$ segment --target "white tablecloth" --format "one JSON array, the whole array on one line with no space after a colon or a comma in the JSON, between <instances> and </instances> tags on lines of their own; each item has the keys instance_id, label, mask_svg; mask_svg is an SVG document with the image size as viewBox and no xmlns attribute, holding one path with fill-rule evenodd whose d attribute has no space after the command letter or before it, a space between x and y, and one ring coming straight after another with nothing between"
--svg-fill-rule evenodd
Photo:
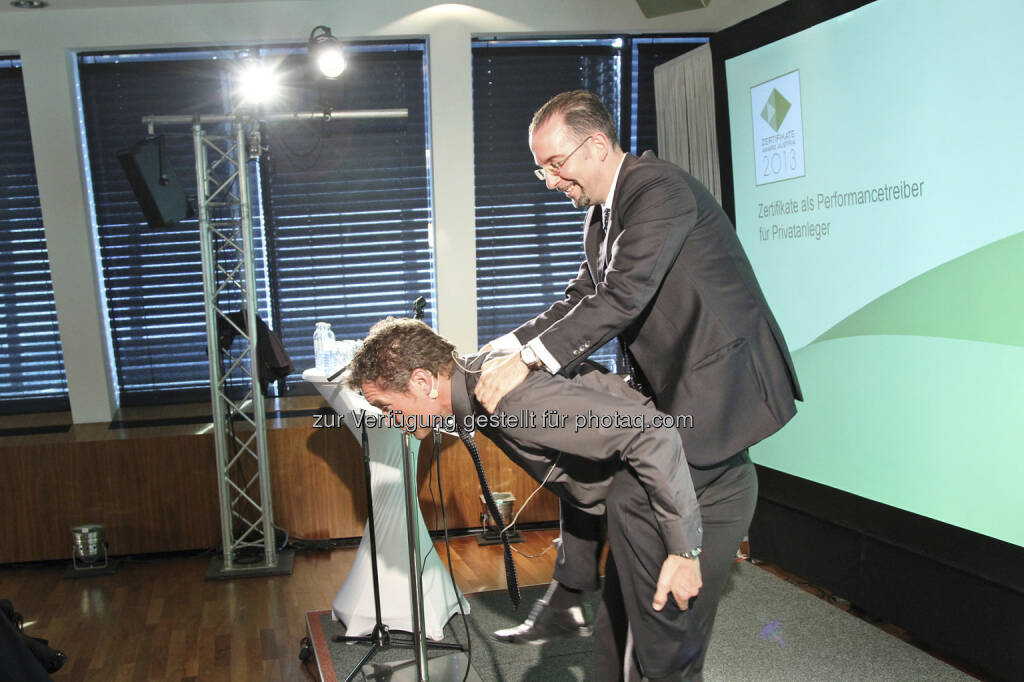
<instances>
[{"instance_id":1,"label":"white tablecloth","mask_svg":"<svg viewBox=\"0 0 1024 682\"><path fill-rule=\"evenodd\" d=\"M375 426L372 418L367 423L381 603L382 620L390 629L412 631L408 547L404 495L401 429ZM453 584L433 545L421 514L417 514L419 546L423 565L424 627L427 637L433 640L443 640L443 629L448 620L459 611L458 600L462 600L464 611L469 612L469 604ZM375 623L369 529L367 524L350 572L333 601L333 615L347 625L347 634L355 636L369 634ZM313 368L303 372L303 379L313 384L343 420L361 444L362 429L358 427L356 417L362 412L379 417L383 414L358 394L344 389L340 377L330 384L323 373ZM361 479L351 483L361 489L366 483ZM418 450L418 441L412 440L413 457Z\"/></svg>"}]
</instances>

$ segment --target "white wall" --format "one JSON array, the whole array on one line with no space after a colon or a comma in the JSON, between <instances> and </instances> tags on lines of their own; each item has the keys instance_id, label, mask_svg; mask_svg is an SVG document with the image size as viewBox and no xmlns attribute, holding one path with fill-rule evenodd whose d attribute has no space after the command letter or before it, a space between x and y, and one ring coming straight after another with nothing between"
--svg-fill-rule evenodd
<instances>
[{"instance_id":1,"label":"white wall","mask_svg":"<svg viewBox=\"0 0 1024 682\"><path fill-rule=\"evenodd\" d=\"M429 46L438 327L463 353L477 348L476 319L472 122L471 37L481 35L601 33L714 32L778 4L782 0L714 0L708 8L647 20L632 0L526 0L436 4L422 0L332 1L279 1L214 3L92 9L0 10L0 55L21 55L40 194L74 422L109 421L116 406L106 319L95 250L95 230L83 161L75 83L74 55L77 51L304 41L314 25L326 24L342 39L378 37L427 37Z\"/></svg>"}]
</instances>

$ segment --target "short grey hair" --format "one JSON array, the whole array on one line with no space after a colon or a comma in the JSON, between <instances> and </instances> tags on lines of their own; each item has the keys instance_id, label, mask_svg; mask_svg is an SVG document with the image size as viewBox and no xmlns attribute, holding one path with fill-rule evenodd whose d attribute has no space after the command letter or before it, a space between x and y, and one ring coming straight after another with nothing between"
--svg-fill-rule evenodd
<instances>
[{"instance_id":1,"label":"short grey hair","mask_svg":"<svg viewBox=\"0 0 1024 682\"><path fill-rule=\"evenodd\" d=\"M598 132L603 133L615 147L619 146L615 123L608 109L597 95L592 92L584 90L575 90L561 93L548 100L534 115L529 128L530 135L556 115L562 115L566 125L579 139Z\"/></svg>"}]
</instances>

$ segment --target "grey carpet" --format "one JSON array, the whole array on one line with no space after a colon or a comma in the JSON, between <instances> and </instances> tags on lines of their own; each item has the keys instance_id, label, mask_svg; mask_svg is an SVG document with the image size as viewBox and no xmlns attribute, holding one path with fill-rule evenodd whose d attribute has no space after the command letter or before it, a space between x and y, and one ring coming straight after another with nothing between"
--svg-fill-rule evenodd
<instances>
[{"instance_id":1,"label":"grey carpet","mask_svg":"<svg viewBox=\"0 0 1024 682\"><path fill-rule=\"evenodd\" d=\"M749 564L738 563L721 602L704 674L706 682L776 681L801 682L880 680L927 680L931 682L974 679L939 660L767 572ZM469 619L472 642L472 667L484 682L562 682L594 679L592 639L577 639L532 646L501 645L489 637L491 631L516 624L524 618L534 600L542 594L542 588L523 589L523 602L518 613L514 613L504 590L468 595L473 608ZM366 645L329 642L330 658L338 678L342 681L366 651ZM374 656L375 664L411 658L412 649L393 647ZM447 641L466 642L465 629L458 615L446 627ZM344 633L344 626L326 614L320 617L326 637ZM431 650L429 656L442 655L445 651Z\"/></svg>"}]
</instances>

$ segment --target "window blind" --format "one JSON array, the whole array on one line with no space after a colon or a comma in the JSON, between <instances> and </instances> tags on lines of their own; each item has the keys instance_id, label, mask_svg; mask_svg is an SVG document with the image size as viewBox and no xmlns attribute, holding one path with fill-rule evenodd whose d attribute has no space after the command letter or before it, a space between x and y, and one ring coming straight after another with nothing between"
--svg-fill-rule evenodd
<instances>
[{"instance_id":1,"label":"window blind","mask_svg":"<svg viewBox=\"0 0 1024 682\"><path fill-rule=\"evenodd\" d=\"M41 211L20 61L16 59L0 58L0 412L11 413L69 409L67 386Z\"/></svg>"},{"instance_id":2,"label":"window blind","mask_svg":"<svg viewBox=\"0 0 1024 682\"><path fill-rule=\"evenodd\" d=\"M315 320L331 321L338 338L363 336L372 322L388 314L405 315L417 295L432 299L433 270L428 240L430 217L427 154L423 43L347 45L349 68L334 85L311 83L304 48L263 52L283 76L284 94L274 110L301 111L323 103L336 109L409 108L410 118L263 125L264 155L250 169L260 315L282 339L298 371L313 364L311 339ZM147 226L117 160L115 152L146 136L140 118L152 114L231 113L234 52L204 52L85 56L80 59L79 72L101 255L121 404L206 400L209 394L198 221L184 220L173 228L154 230ZM194 198L195 166L190 128L165 129L166 162ZM287 384L299 384L294 374Z\"/></svg>"},{"instance_id":3,"label":"window blind","mask_svg":"<svg viewBox=\"0 0 1024 682\"><path fill-rule=\"evenodd\" d=\"M340 80L315 87L309 83L303 57L291 57L284 65L290 97L305 109L324 104L335 110L408 109L408 117L278 123L267 127L263 199L272 264L272 290L279 314L278 332L298 369L313 366L312 335L316 320L329 321L337 338L363 338L371 325L385 316L410 316L412 302L422 294L428 301L424 321L431 325L435 311L433 263L430 241L431 216L424 42L395 45L367 45L347 47L348 65Z\"/></svg>"},{"instance_id":4,"label":"window blind","mask_svg":"<svg viewBox=\"0 0 1024 682\"><path fill-rule=\"evenodd\" d=\"M155 229L147 225L115 154L146 137L143 115L218 114L231 112L229 62L215 53L192 52L115 55L84 55L79 58L79 79L103 277L120 402L125 405L209 399L209 375L198 220L183 220L171 227ZM177 178L191 200L195 199L195 163L190 126L157 129L165 138L165 165ZM203 127L209 132L226 132L226 128Z\"/></svg>"},{"instance_id":5,"label":"window blind","mask_svg":"<svg viewBox=\"0 0 1024 682\"><path fill-rule=\"evenodd\" d=\"M621 147L634 153L657 149L657 131L653 81L653 68L707 41L707 37L636 37L576 39L474 41L473 56L478 327L480 345L521 325L562 297L567 283L576 274L583 259L582 220L585 213L574 209L561 193L549 190L531 174L535 166L527 142L527 128L534 112L553 95L571 89L588 89L598 94L616 119ZM617 342L613 340L590 357L618 370Z\"/></svg>"},{"instance_id":6,"label":"window blind","mask_svg":"<svg viewBox=\"0 0 1024 682\"><path fill-rule=\"evenodd\" d=\"M577 272L583 259L582 223L585 212L574 208L562 194L550 190L532 174L535 166L528 144L528 127L534 112L550 97L562 91L581 88L597 92L614 116L620 109L621 85L621 59L612 39L589 44L576 43L552 45L539 42L475 42L473 49L473 95L475 163L478 338L481 345L516 328L563 297L566 284ZM590 357L612 368L616 367L615 347L610 344Z\"/></svg>"}]
</instances>

